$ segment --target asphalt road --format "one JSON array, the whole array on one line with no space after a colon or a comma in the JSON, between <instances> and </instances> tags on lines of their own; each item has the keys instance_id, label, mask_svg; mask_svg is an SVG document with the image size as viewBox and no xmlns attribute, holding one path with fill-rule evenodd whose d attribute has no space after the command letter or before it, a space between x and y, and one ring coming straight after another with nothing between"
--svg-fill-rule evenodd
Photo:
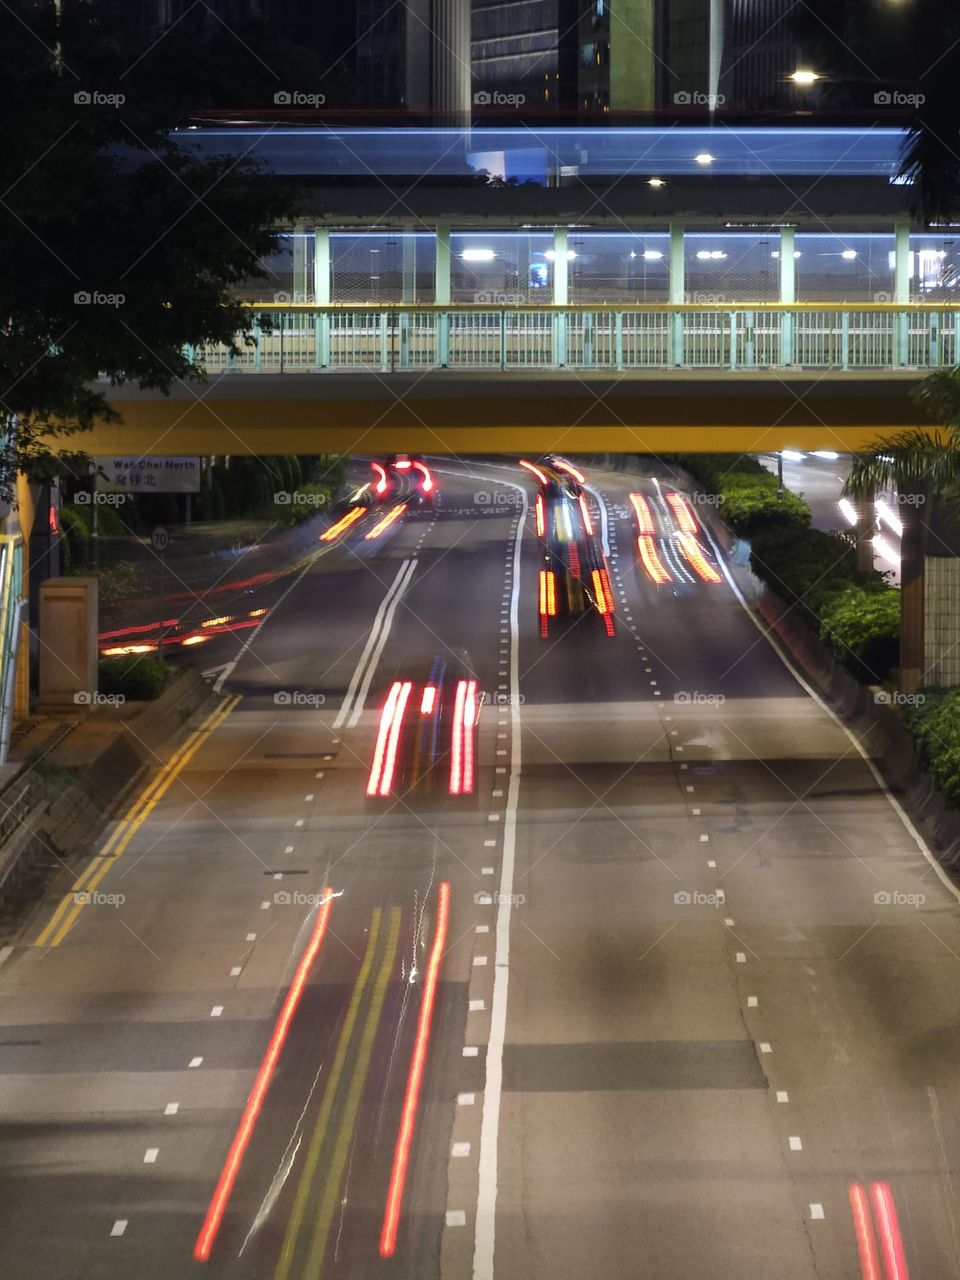
<instances>
[{"instance_id":1,"label":"asphalt road","mask_svg":"<svg viewBox=\"0 0 960 1280\"><path fill-rule=\"evenodd\" d=\"M22 1280L371 1277L522 1280L869 1277L874 1238L879 1280L960 1276L954 1179L959 1159L960 928L956 893L940 880L851 737L783 665L724 579L700 582L678 550L675 519L654 482L598 473L588 477L595 525L605 528L618 616L613 638L589 614L538 635L532 477L512 466L438 460L439 508L409 511L376 539L363 520L292 575L255 634L219 638L223 709L189 744L153 798L108 833L92 901L73 901L67 880L40 907L0 966L1 1273ZM441 684L440 747L432 771L422 729L400 735L389 797L367 796L385 702L410 680L409 724L430 728L424 685ZM461 743L477 757L472 793L449 795L454 686L475 679L480 713ZM631 491L645 494L657 525L653 542L672 581L655 586L639 559ZM378 1251L390 1191L400 1208L394 1256ZM410 1163L397 1201L396 1139L413 1122ZM271 1046L280 1051L256 1109L244 1110ZM432 973L439 977L427 1043L423 1019ZM409 1079L423 1065L418 1107L410 1106Z\"/></svg>"}]
</instances>

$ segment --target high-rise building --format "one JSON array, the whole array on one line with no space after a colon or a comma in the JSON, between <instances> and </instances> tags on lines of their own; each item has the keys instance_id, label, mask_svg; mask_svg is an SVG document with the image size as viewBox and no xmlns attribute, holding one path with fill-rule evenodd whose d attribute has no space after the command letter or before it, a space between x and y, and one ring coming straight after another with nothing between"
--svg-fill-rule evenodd
<instances>
[{"instance_id":1,"label":"high-rise building","mask_svg":"<svg viewBox=\"0 0 960 1280\"><path fill-rule=\"evenodd\" d=\"M578 104L577 89L578 19L581 4L574 0L473 0L471 43L472 82L475 105L496 107L515 105L531 113L573 112Z\"/></svg>"},{"instance_id":2,"label":"high-rise building","mask_svg":"<svg viewBox=\"0 0 960 1280\"><path fill-rule=\"evenodd\" d=\"M467 120L470 97L470 1L464 0L360 0L356 7L356 40L355 49L358 96L366 107L428 114L439 122L461 123Z\"/></svg>"}]
</instances>

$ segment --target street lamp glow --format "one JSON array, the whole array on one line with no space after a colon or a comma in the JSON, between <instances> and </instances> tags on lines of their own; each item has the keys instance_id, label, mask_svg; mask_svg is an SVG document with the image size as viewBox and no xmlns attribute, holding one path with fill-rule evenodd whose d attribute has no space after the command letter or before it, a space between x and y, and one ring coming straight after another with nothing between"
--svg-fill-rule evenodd
<instances>
[{"instance_id":1,"label":"street lamp glow","mask_svg":"<svg viewBox=\"0 0 960 1280\"><path fill-rule=\"evenodd\" d=\"M802 462L805 455L799 451L791 449L783 449L781 452L781 456L784 460L794 462Z\"/></svg>"},{"instance_id":2,"label":"street lamp glow","mask_svg":"<svg viewBox=\"0 0 960 1280\"><path fill-rule=\"evenodd\" d=\"M655 188L663 187L665 184L664 180L658 177L651 177L648 181L648 185Z\"/></svg>"},{"instance_id":3,"label":"street lamp glow","mask_svg":"<svg viewBox=\"0 0 960 1280\"><path fill-rule=\"evenodd\" d=\"M846 260L855 260L858 255L856 249L846 249L841 252L841 257Z\"/></svg>"},{"instance_id":4,"label":"street lamp glow","mask_svg":"<svg viewBox=\"0 0 960 1280\"><path fill-rule=\"evenodd\" d=\"M467 248L462 253L462 260L466 262L491 262L495 257L495 253L492 249L480 248Z\"/></svg>"},{"instance_id":5,"label":"street lamp glow","mask_svg":"<svg viewBox=\"0 0 960 1280\"><path fill-rule=\"evenodd\" d=\"M798 86L807 87L811 86L819 80L820 76L812 70L806 69L798 69L793 72L789 78Z\"/></svg>"},{"instance_id":6,"label":"street lamp glow","mask_svg":"<svg viewBox=\"0 0 960 1280\"><path fill-rule=\"evenodd\" d=\"M698 154L694 157L697 164L703 166L708 166L714 162L715 158L711 153L703 152Z\"/></svg>"}]
</instances>

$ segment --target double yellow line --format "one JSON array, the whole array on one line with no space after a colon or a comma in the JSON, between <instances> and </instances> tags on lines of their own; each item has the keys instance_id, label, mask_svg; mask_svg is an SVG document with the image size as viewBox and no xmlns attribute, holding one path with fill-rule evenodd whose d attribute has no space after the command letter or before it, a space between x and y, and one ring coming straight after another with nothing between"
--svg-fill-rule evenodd
<instances>
[{"instance_id":1,"label":"double yellow line","mask_svg":"<svg viewBox=\"0 0 960 1280\"><path fill-rule=\"evenodd\" d=\"M322 1189L312 1218L313 1228L304 1265L296 1272L296 1280L315 1280L320 1275L332 1222L340 1196L340 1188L350 1151L364 1086L369 1069L378 1024L397 951L402 911L394 907L390 912L386 940L381 953L369 1003L361 1031L352 1075L343 1102L338 1133L325 1165ZM373 914L367 946L336 1049L316 1125L313 1131L273 1280L288 1280L297 1250L308 1204L314 1189L319 1162L367 990L374 972L374 963L382 931L382 913L378 907Z\"/></svg>"},{"instance_id":2,"label":"double yellow line","mask_svg":"<svg viewBox=\"0 0 960 1280\"><path fill-rule=\"evenodd\" d=\"M103 847L63 899L33 945L52 947L61 943L107 872L124 853L134 835L199 748L229 715L241 699L239 694L223 698L214 710L177 750L143 789L114 830Z\"/></svg>"}]
</instances>

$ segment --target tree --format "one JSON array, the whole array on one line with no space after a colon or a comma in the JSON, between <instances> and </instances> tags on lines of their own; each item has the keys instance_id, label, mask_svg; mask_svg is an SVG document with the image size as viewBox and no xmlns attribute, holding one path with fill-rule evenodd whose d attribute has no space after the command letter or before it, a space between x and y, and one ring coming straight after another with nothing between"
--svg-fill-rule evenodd
<instances>
[{"instance_id":1,"label":"tree","mask_svg":"<svg viewBox=\"0 0 960 1280\"><path fill-rule=\"evenodd\" d=\"M921 383L915 398L931 419L942 424L945 429L928 432L916 427L873 442L864 452L854 455L843 493L859 497L893 485L901 498L901 631L900 654L901 688L912 693L922 683L925 666L924 639L924 564L929 538L932 505L960 483L960 368L933 373Z\"/></svg>"},{"instance_id":2,"label":"tree","mask_svg":"<svg viewBox=\"0 0 960 1280\"><path fill-rule=\"evenodd\" d=\"M122 4L65 1L59 13L51 0L10 0L0 8L0 106L6 125L0 164L0 408L7 449L0 470L0 486L9 495L14 474L44 452L43 436L72 434L110 415L102 378L167 391L176 381L198 379L203 373L189 349L220 342L233 346L236 334L249 331L250 316L233 298L239 283L262 274L258 263L275 247L274 227L292 211L291 197L249 159L202 159L190 150L188 133L170 132L190 108L187 99L178 103L175 79L162 97L153 92L155 69Z\"/></svg>"}]
</instances>

